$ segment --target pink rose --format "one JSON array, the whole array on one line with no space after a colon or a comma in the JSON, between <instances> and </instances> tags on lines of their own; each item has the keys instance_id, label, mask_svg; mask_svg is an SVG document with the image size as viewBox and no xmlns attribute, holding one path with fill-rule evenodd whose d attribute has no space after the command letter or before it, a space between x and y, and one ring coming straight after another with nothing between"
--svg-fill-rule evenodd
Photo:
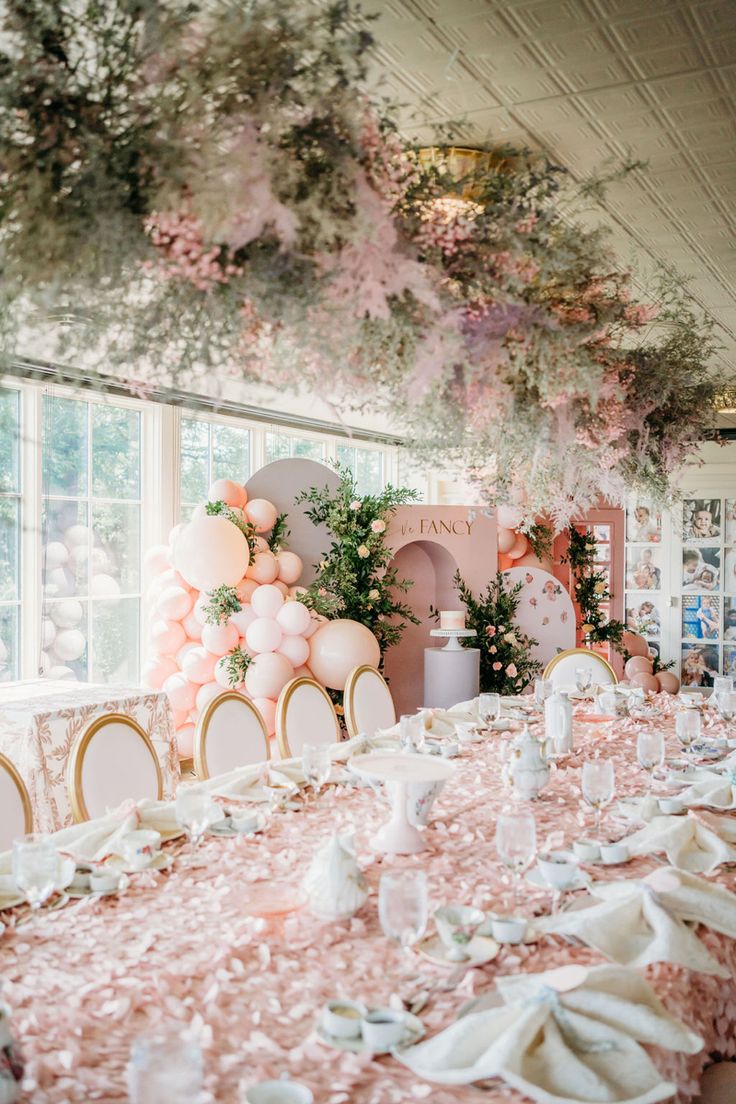
<instances>
[{"instance_id":1,"label":"pink rose","mask_svg":"<svg viewBox=\"0 0 736 1104\"><path fill-rule=\"evenodd\" d=\"M497 630L495 626L491 625L487 625L485 631L489 637L493 637L496 633Z\"/></svg>"},{"instance_id":2,"label":"pink rose","mask_svg":"<svg viewBox=\"0 0 736 1104\"><path fill-rule=\"evenodd\" d=\"M360 511L362 503L358 500L355 500L350 503L349 508L353 511Z\"/></svg>"},{"instance_id":3,"label":"pink rose","mask_svg":"<svg viewBox=\"0 0 736 1104\"><path fill-rule=\"evenodd\" d=\"M516 666L512 663L506 667L506 673L510 678L514 678L518 674Z\"/></svg>"},{"instance_id":4,"label":"pink rose","mask_svg":"<svg viewBox=\"0 0 736 1104\"><path fill-rule=\"evenodd\" d=\"M492 666L492 670L496 671L500 670L502 667L502 663L500 662L494 662Z\"/></svg>"},{"instance_id":5,"label":"pink rose","mask_svg":"<svg viewBox=\"0 0 736 1104\"><path fill-rule=\"evenodd\" d=\"M385 531L386 527L386 523L381 519L377 519L372 522L370 527L373 533L381 533Z\"/></svg>"},{"instance_id":6,"label":"pink rose","mask_svg":"<svg viewBox=\"0 0 736 1104\"><path fill-rule=\"evenodd\" d=\"M498 648L494 645L489 648L489 652L492 654L496 654Z\"/></svg>"},{"instance_id":7,"label":"pink rose","mask_svg":"<svg viewBox=\"0 0 736 1104\"><path fill-rule=\"evenodd\" d=\"M499 625L498 627L498 631L500 632L504 632L505 630L505 626L503 625Z\"/></svg>"}]
</instances>

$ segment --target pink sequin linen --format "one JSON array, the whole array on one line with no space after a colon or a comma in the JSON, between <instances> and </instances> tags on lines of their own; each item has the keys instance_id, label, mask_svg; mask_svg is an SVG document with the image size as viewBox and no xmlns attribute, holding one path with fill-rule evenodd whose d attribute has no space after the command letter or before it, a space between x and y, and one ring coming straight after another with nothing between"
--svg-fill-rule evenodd
<instances>
[{"instance_id":1,"label":"pink sequin linen","mask_svg":"<svg viewBox=\"0 0 736 1104\"><path fill-rule=\"evenodd\" d=\"M492 1104L523 1104L522 1096L496 1081L482 1097L476 1088L444 1088L421 1081L389 1057L373 1059L327 1048L313 1033L317 1013L327 998L342 996L382 1005L416 990L416 983L399 980L398 950L381 934L376 908L376 886L384 868L426 868L433 908L451 900L500 909L509 902L510 883L497 858L494 843L495 819L509 798L500 777L506 738L493 737L456 760L457 772L438 799L427 835L433 850L421 856L378 859L368 847L389 809L369 790L331 787L301 809L278 813L264 836L226 840L210 837L200 849L208 867L186 867L182 842L169 846L177 858L171 874L137 874L120 898L91 899L42 915L38 925L13 928L14 913L4 914L11 926L2 938L4 997L12 1010L14 1031L27 1058L24 1100L36 1104L72 1104L126 1101L124 1070L132 1039L160 1021L172 1019L194 1027L204 1048L208 1101L240 1104L242 1087L287 1072L312 1088L317 1104L390 1104L426 1100L439 1104L482 1099ZM297 884L318 844L335 828L356 833L358 853L373 892L352 921L328 924L300 912L268 930L245 914L244 902L254 881ZM692 1102L709 1053L736 1056L736 983L659 964L643 972L671 1013L705 1038L705 1050L695 1057L651 1050L661 1073L679 1086L678 1104ZM586 737L591 745L554 769L548 786L534 806L541 846L566 842L589 831L593 817L580 803L580 763L594 751L614 759L619 794L631 793L645 785L634 755L635 725L625 720L609 738ZM498 974L545 970L561 964L602 962L598 953L551 937L529 946L502 948L495 962L470 970L458 988L433 992L422 1017L429 1033L448 1025L468 998L491 989ZM648 857L617 869L591 868L593 879L640 876L658 865ZM703 937L713 955L736 972L736 945L726 938L706 931ZM528 914L548 908L550 893L527 885L523 903ZM418 958L417 968L439 980L448 972ZM624 829L607 814L603 826L618 838ZM664 698L664 727L672 731L671 702ZM734 876L720 868L715 878L734 889Z\"/></svg>"}]
</instances>

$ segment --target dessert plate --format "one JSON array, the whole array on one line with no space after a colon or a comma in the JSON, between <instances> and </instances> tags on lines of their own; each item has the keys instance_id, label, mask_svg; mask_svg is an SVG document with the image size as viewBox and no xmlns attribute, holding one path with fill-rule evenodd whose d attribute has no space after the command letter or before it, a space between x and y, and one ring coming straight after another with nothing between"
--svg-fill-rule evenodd
<instances>
[{"instance_id":1,"label":"dessert plate","mask_svg":"<svg viewBox=\"0 0 736 1104\"><path fill-rule=\"evenodd\" d=\"M484 964L493 960L499 952L499 944L490 937L475 935L465 947L468 957L462 960L447 958L447 951L439 936L435 934L426 937L415 945L417 952L436 964L454 968L462 966L470 968Z\"/></svg>"}]
</instances>

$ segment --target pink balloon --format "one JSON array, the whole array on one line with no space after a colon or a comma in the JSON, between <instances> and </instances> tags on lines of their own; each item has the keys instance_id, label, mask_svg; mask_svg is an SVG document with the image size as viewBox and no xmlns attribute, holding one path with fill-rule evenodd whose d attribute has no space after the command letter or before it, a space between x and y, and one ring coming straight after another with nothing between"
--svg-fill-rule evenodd
<instances>
[{"instance_id":1,"label":"pink balloon","mask_svg":"<svg viewBox=\"0 0 736 1104\"><path fill-rule=\"evenodd\" d=\"M499 527L497 535L498 550L502 553L508 553L513 546L516 538L516 534L513 530Z\"/></svg>"},{"instance_id":2,"label":"pink balloon","mask_svg":"<svg viewBox=\"0 0 736 1104\"><path fill-rule=\"evenodd\" d=\"M514 543L508 553L511 559L516 561L526 553L529 547L527 537L522 534L517 534L515 538Z\"/></svg>"},{"instance_id":3,"label":"pink balloon","mask_svg":"<svg viewBox=\"0 0 736 1104\"><path fill-rule=\"evenodd\" d=\"M274 652L257 655L248 668L245 678L245 687L254 699L259 698L267 698L276 699L283 688L294 676L294 667L286 656Z\"/></svg>"},{"instance_id":4,"label":"pink balloon","mask_svg":"<svg viewBox=\"0 0 736 1104\"><path fill-rule=\"evenodd\" d=\"M185 631L189 639L196 642L201 640L202 629L203 625L198 619L194 610L183 619L182 624Z\"/></svg>"},{"instance_id":5,"label":"pink balloon","mask_svg":"<svg viewBox=\"0 0 736 1104\"><path fill-rule=\"evenodd\" d=\"M253 539L253 545L256 552L266 552L270 551L270 547L268 541L264 538L260 536L255 536Z\"/></svg>"},{"instance_id":6,"label":"pink balloon","mask_svg":"<svg viewBox=\"0 0 736 1104\"><path fill-rule=\"evenodd\" d=\"M245 638L249 649L258 654L272 652L279 648L283 635L281 628L274 619L260 617L253 621L246 630Z\"/></svg>"},{"instance_id":7,"label":"pink balloon","mask_svg":"<svg viewBox=\"0 0 736 1104\"><path fill-rule=\"evenodd\" d=\"M189 710L176 710L172 709L171 711L173 723L173 727L176 729L187 723L189 716Z\"/></svg>"},{"instance_id":8,"label":"pink balloon","mask_svg":"<svg viewBox=\"0 0 736 1104\"><path fill-rule=\"evenodd\" d=\"M282 640L277 650L277 654L280 654L286 657L294 667L302 666L308 658L310 652L309 643L302 635L285 635Z\"/></svg>"},{"instance_id":9,"label":"pink balloon","mask_svg":"<svg viewBox=\"0 0 736 1104\"><path fill-rule=\"evenodd\" d=\"M296 668L294 673L295 677L304 677L308 678L313 679L314 677L308 666L304 665Z\"/></svg>"},{"instance_id":10,"label":"pink balloon","mask_svg":"<svg viewBox=\"0 0 736 1104\"><path fill-rule=\"evenodd\" d=\"M196 599L193 606L192 613L202 627L207 623L206 618L205 608L210 604L211 600L208 594L202 592Z\"/></svg>"},{"instance_id":11,"label":"pink balloon","mask_svg":"<svg viewBox=\"0 0 736 1104\"><path fill-rule=\"evenodd\" d=\"M170 655L176 652L185 643L187 638L183 626L177 621L165 620L158 620L153 623L151 630L151 640L154 651L159 655Z\"/></svg>"},{"instance_id":12,"label":"pink balloon","mask_svg":"<svg viewBox=\"0 0 736 1104\"><path fill-rule=\"evenodd\" d=\"M215 664L217 657L204 648L195 646L188 653L182 663L182 672L189 681L199 686L213 681Z\"/></svg>"},{"instance_id":13,"label":"pink balloon","mask_svg":"<svg viewBox=\"0 0 736 1104\"><path fill-rule=\"evenodd\" d=\"M200 518L187 525L180 535L175 546L174 565L190 586L202 591L208 591L223 585L235 586L244 576L249 565L250 555L247 542L242 532L233 523L223 516L214 515Z\"/></svg>"},{"instance_id":14,"label":"pink balloon","mask_svg":"<svg viewBox=\"0 0 736 1104\"><path fill-rule=\"evenodd\" d=\"M193 746L196 729L195 725L190 723L177 728L176 733L177 752L180 759L188 759L193 757Z\"/></svg>"},{"instance_id":15,"label":"pink balloon","mask_svg":"<svg viewBox=\"0 0 736 1104\"><path fill-rule=\"evenodd\" d=\"M190 514L190 521L194 521L199 520L207 516L206 504L200 503L193 508Z\"/></svg>"},{"instance_id":16,"label":"pink balloon","mask_svg":"<svg viewBox=\"0 0 736 1104\"><path fill-rule=\"evenodd\" d=\"M522 511L518 507L506 504L497 506L497 521L499 526L506 529L513 530L517 529L523 519Z\"/></svg>"},{"instance_id":17,"label":"pink balloon","mask_svg":"<svg viewBox=\"0 0 736 1104\"><path fill-rule=\"evenodd\" d=\"M637 655L632 657L626 662L624 670L627 678L631 678L635 675L641 673L652 674L653 665L652 660L646 657Z\"/></svg>"},{"instance_id":18,"label":"pink balloon","mask_svg":"<svg viewBox=\"0 0 736 1104\"><path fill-rule=\"evenodd\" d=\"M326 623L328 619L323 616L310 611L310 625L303 631L302 635L307 639L311 638L320 626L322 624Z\"/></svg>"},{"instance_id":19,"label":"pink balloon","mask_svg":"<svg viewBox=\"0 0 736 1104\"><path fill-rule=\"evenodd\" d=\"M622 635L622 644L626 651L632 656L640 656L649 657L649 648L647 642L640 634L628 631L625 631Z\"/></svg>"},{"instance_id":20,"label":"pink balloon","mask_svg":"<svg viewBox=\"0 0 736 1104\"><path fill-rule=\"evenodd\" d=\"M279 589L285 599L288 595L289 587L285 583L278 579L276 579L272 585Z\"/></svg>"},{"instance_id":21,"label":"pink balloon","mask_svg":"<svg viewBox=\"0 0 736 1104\"><path fill-rule=\"evenodd\" d=\"M303 563L300 557L291 551L283 550L277 554L278 572L278 578L288 585L292 585L296 583L301 575L303 570Z\"/></svg>"},{"instance_id":22,"label":"pink balloon","mask_svg":"<svg viewBox=\"0 0 736 1104\"><path fill-rule=\"evenodd\" d=\"M289 597L293 598L297 598L301 595L308 593L307 588L300 585L290 586L288 590Z\"/></svg>"},{"instance_id":23,"label":"pink balloon","mask_svg":"<svg viewBox=\"0 0 736 1104\"><path fill-rule=\"evenodd\" d=\"M191 710L194 706L198 687L189 681L184 674L178 673L166 679L162 688L169 698L172 708L176 710Z\"/></svg>"},{"instance_id":24,"label":"pink balloon","mask_svg":"<svg viewBox=\"0 0 736 1104\"><path fill-rule=\"evenodd\" d=\"M157 600L157 612L163 619L180 621L191 611L194 601L191 591L177 586L170 586L163 589Z\"/></svg>"},{"instance_id":25,"label":"pink balloon","mask_svg":"<svg viewBox=\"0 0 736 1104\"><path fill-rule=\"evenodd\" d=\"M177 671L177 666L175 661L171 657L163 656L149 660L144 666L142 672L142 681L144 685L153 689L160 690L165 680Z\"/></svg>"},{"instance_id":26,"label":"pink balloon","mask_svg":"<svg viewBox=\"0 0 736 1104\"><path fill-rule=\"evenodd\" d=\"M295 600L287 600L276 613L276 620L286 635L301 635L309 628L311 621L310 611L303 603Z\"/></svg>"},{"instance_id":27,"label":"pink balloon","mask_svg":"<svg viewBox=\"0 0 736 1104\"><path fill-rule=\"evenodd\" d=\"M202 631L202 643L205 649L216 656L221 656L237 646L239 638L239 632L235 625L229 622L215 625L208 624L204 625Z\"/></svg>"},{"instance_id":28,"label":"pink balloon","mask_svg":"<svg viewBox=\"0 0 736 1104\"><path fill-rule=\"evenodd\" d=\"M247 493L242 485L227 479L218 479L213 482L210 487L208 493L208 498L209 502L223 501L226 505L237 508L243 507L247 501Z\"/></svg>"},{"instance_id":29,"label":"pink balloon","mask_svg":"<svg viewBox=\"0 0 736 1104\"><path fill-rule=\"evenodd\" d=\"M252 699L255 706L263 718L269 736L273 736L275 732L276 710L276 702L267 698L258 697Z\"/></svg>"},{"instance_id":30,"label":"pink balloon","mask_svg":"<svg viewBox=\"0 0 736 1104\"><path fill-rule=\"evenodd\" d=\"M308 665L319 682L332 689L343 690L348 675L353 668L364 663L377 668L380 660L380 650L376 636L365 626L348 618L329 621L320 627L310 640L310 651Z\"/></svg>"},{"instance_id":31,"label":"pink balloon","mask_svg":"<svg viewBox=\"0 0 736 1104\"><path fill-rule=\"evenodd\" d=\"M658 673L655 677L658 683L660 691L672 694L678 693L680 686L680 680L672 671L663 671Z\"/></svg>"},{"instance_id":32,"label":"pink balloon","mask_svg":"<svg viewBox=\"0 0 736 1104\"><path fill-rule=\"evenodd\" d=\"M656 677L649 673L641 672L634 675L630 679L630 683L632 687L639 687L646 691L659 692L659 684Z\"/></svg>"},{"instance_id":33,"label":"pink balloon","mask_svg":"<svg viewBox=\"0 0 736 1104\"><path fill-rule=\"evenodd\" d=\"M231 615L229 619L230 623L236 627L241 637L244 636L248 627L257 616L250 605L244 605L242 609Z\"/></svg>"},{"instance_id":34,"label":"pink balloon","mask_svg":"<svg viewBox=\"0 0 736 1104\"><path fill-rule=\"evenodd\" d=\"M177 665L177 669L181 670L185 658L191 651L197 647L197 643L193 641L188 640L177 652L175 656L175 660Z\"/></svg>"},{"instance_id":35,"label":"pink balloon","mask_svg":"<svg viewBox=\"0 0 736 1104\"><path fill-rule=\"evenodd\" d=\"M188 591L190 589L183 577L175 568L169 568L158 577L162 589L171 586L176 586Z\"/></svg>"},{"instance_id":36,"label":"pink balloon","mask_svg":"<svg viewBox=\"0 0 736 1104\"><path fill-rule=\"evenodd\" d=\"M277 511L275 506L271 503L264 499L252 499L245 505L245 512L248 519L253 525L257 533L261 533L266 532L272 529L277 519Z\"/></svg>"},{"instance_id":37,"label":"pink balloon","mask_svg":"<svg viewBox=\"0 0 736 1104\"><path fill-rule=\"evenodd\" d=\"M260 584L254 580L249 578L245 578L236 585L235 589L240 602L244 605L250 601L254 592Z\"/></svg>"},{"instance_id":38,"label":"pink balloon","mask_svg":"<svg viewBox=\"0 0 736 1104\"><path fill-rule=\"evenodd\" d=\"M278 565L275 556L269 551L267 552L257 552L254 556L246 572L247 578L251 579L261 584L268 584L273 583L277 576L278 570Z\"/></svg>"},{"instance_id":39,"label":"pink balloon","mask_svg":"<svg viewBox=\"0 0 736 1104\"><path fill-rule=\"evenodd\" d=\"M149 577L165 572L169 566L170 560L170 548L166 545L160 544L154 546L147 551L144 556L144 567Z\"/></svg>"},{"instance_id":40,"label":"pink balloon","mask_svg":"<svg viewBox=\"0 0 736 1104\"><path fill-rule=\"evenodd\" d=\"M229 669L227 665L228 661L228 656L223 656L214 664L214 679L221 689L237 689L242 683L237 682L234 684L231 683Z\"/></svg>"},{"instance_id":41,"label":"pink balloon","mask_svg":"<svg viewBox=\"0 0 736 1104\"><path fill-rule=\"evenodd\" d=\"M199 687L196 695L195 706L201 713L209 702L222 693L222 686L215 681L211 681Z\"/></svg>"},{"instance_id":42,"label":"pink balloon","mask_svg":"<svg viewBox=\"0 0 736 1104\"><path fill-rule=\"evenodd\" d=\"M171 529L169 535L168 539L170 547L173 547L180 534L184 527L184 523L179 523Z\"/></svg>"},{"instance_id":43,"label":"pink balloon","mask_svg":"<svg viewBox=\"0 0 736 1104\"><path fill-rule=\"evenodd\" d=\"M251 599L251 607L257 618L275 618L284 604L284 597L278 588L272 584L266 584L260 586L255 590Z\"/></svg>"}]
</instances>

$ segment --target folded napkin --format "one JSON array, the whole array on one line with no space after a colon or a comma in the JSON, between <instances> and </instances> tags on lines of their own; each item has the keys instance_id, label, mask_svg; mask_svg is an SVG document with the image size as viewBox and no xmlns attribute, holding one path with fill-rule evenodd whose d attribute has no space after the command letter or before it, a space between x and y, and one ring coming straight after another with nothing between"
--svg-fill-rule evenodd
<instances>
[{"instance_id":1,"label":"folded napkin","mask_svg":"<svg viewBox=\"0 0 736 1104\"><path fill-rule=\"evenodd\" d=\"M685 789L678 794L678 798L687 806L707 806L722 810L736 809L736 774L704 769L700 771L698 777Z\"/></svg>"},{"instance_id":2,"label":"folded napkin","mask_svg":"<svg viewBox=\"0 0 736 1104\"><path fill-rule=\"evenodd\" d=\"M686 817L670 816L655 816L647 826L624 841L632 855L665 853L670 863L677 868L694 873L709 873L722 863L736 863L736 820L691 810Z\"/></svg>"},{"instance_id":3,"label":"folded napkin","mask_svg":"<svg viewBox=\"0 0 736 1104\"><path fill-rule=\"evenodd\" d=\"M470 1013L436 1036L395 1055L417 1075L441 1084L465 1084L497 1077L540 1104L649 1104L672 1097L678 1088L663 1080L641 1044L653 1044L675 1051L698 1053L704 1042L668 1013L651 988L635 971L607 965L589 968L571 967L541 973L498 978L496 984L504 1005ZM561 982L563 972L570 980Z\"/></svg>"},{"instance_id":4,"label":"folded napkin","mask_svg":"<svg viewBox=\"0 0 736 1104\"><path fill-rule=\"evenodd\" d=\"M736 937L736 896L724 889L690 873L661 868L643 879L595 883L593 890L595 896L590 906L574 909L534 921L534 927L540 931L574 936L619 964L639 968L657 962L670 962L707 974L730 978L730 971L723 967L710 954L695 932L695 925L701 923L732 938Z\"/></svg>"}]
</instances>

